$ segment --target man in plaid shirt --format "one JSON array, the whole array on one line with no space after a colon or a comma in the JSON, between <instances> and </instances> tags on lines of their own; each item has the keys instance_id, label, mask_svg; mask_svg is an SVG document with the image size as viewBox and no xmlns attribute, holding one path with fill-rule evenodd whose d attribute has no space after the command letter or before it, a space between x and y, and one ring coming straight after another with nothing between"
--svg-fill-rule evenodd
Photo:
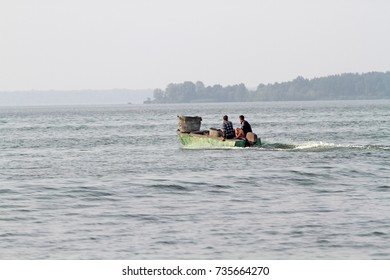
<instances>
[{"instance_id":1,"label":"man in plaid shirt","mask_svg":"<svg viewBox=\"0 0 390 280\"><path fill-rule=\"evenodd\" d=\"M228 116L226 115L224 116L223 117L223 132L222 141L225 141L225 139L231 139L235 137L235 133L233 127L233 125L231 121L228 121Z\"/></svg>"}]
</instances>

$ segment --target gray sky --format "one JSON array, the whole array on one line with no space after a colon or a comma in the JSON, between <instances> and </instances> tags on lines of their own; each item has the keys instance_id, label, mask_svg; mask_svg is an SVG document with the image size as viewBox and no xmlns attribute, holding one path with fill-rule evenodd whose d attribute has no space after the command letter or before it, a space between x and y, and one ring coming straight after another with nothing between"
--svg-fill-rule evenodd
<instances>
[{"instance_id":1,"label":"gray sky","mask_svg":"<svg viewBox=\"0 0 390 280\"><path fill-rule=\"evenodd\" d=\"M168 83L201 80L207 85L244 83L249 87L255 87L260 83L270 83L290 80L300 75L310 78L348 72L390 71L390 1L386 0L279 0L80 0L0 0L0 90L55 90L128 88L132 89L151 88L165 88Z\"/></svg>"}]
</instances>

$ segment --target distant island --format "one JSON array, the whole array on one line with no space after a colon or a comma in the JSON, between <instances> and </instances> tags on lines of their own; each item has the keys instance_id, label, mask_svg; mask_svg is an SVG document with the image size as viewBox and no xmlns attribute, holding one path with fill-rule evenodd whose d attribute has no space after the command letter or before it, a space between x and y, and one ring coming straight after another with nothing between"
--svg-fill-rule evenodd
<instances>
[{"instance_id":1,"label":"distant island","mask_svg":"<svg viewBox=\"0 0 390 280\"><path fill-rule=\"evenodd\" d=\"M268 84L259 84L256 90L249 90L243 83L236 85L231 85L224 87L220 85L206 86L200 81L195 83L188 81L178 84L169 84L165 90L157 89L153 90L153 99L149 97L144 103L147 104L160 103L191 103L214 102L245 102L268 101L294 101L327 100L390 99L390 72L370 72L361 74L353 73L348 73L311 79L306 79L300 76L291 81L287 82Z\"/></svg>"}]
</instances>

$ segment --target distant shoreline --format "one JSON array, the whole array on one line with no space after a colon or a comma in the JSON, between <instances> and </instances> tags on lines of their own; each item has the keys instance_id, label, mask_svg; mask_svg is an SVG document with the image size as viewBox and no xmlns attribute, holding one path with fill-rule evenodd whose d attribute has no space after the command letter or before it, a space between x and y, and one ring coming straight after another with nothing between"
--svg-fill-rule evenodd
<instances>
[{"instance_id":1,"label":"distant shoreline","mask_svg":"<svg viewBox=\"0 0 390 280\"><path fill-rule=\"evenodd\" d=\"M291 81L287 82L268 84L259 84L256 89L249 89L243 84L224 86L218 85L206 86L200 81L194 83L189 81L177 84L170 83L165 90L157 89L142 89L136 90L126 89L92 90L34 90L0 91L0 106L31 106L84 105L118 105L122 104L131 105L141 104L208 103L258 102L275 101L319 101L342 100L373 100L390 99L390 72L370 72L361 74L348 73L312 79L306 79L300 76Z\"/></svg>"},{"instance_id":2,"label":"distant shoreline","mask_svg":"<svg viewBox=\"0 0 390 280\"><path fill-rule=\"evenodd\" d=\"M149 98L143 103L149 104L176 103L229 102L282 101L302 101L325 100L357 100L390 99L390 72L370 72L361 74L355 73L347 73L318 78L306 79L300 76L291 81L287 82L268 84L259 84L255 90L249 90L243 83L224 87L220 85L206 86L200 81L195 83L188 81L178 84L169 84L165 90L159 89L155 89L153 93L153 99Z\"/></svg>"}]
</instances>

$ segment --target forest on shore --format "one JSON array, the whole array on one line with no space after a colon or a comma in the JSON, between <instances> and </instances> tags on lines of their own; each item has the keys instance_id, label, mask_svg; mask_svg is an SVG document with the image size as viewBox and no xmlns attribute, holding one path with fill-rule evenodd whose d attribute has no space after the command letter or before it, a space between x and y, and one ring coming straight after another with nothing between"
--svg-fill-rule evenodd
<instances>
[{"instance_id":1,"label":"forest on shore","mask_svg":"<svg viewBox=\"0 0 390 280\"><path fill-rule=\"evenodd\" d=\"M268 101L288 101L333 100L382 99L390 99L390 72L370 72L361 74L357 73L348 73L317 78L310 79L306 79L300 76L291 81L279 83L267 84L259 84L255 90L249 90L243 83L235 85L223 86L218 84L211 86L205 86L203 82L199 81L195 83L188 81L176 84L172 83L167 86L165 90L157 89L153 90L153 98L148 98L144 103L148 104L155 103L191 103L214 102L245 102Z\"/></svg>"}]
</instances>

